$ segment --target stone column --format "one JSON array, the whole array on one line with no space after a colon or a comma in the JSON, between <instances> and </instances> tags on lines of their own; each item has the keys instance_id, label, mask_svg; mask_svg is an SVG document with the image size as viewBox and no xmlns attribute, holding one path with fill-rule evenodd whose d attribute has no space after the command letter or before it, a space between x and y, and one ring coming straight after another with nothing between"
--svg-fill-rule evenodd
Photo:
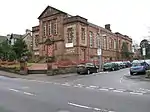
<instances>
[{"instance_id":1,"label":"stone column","mask_svg":"<svg viewBox=\"0 0 150 112\"><path fill-rule=\"evenodd\" d=\"M27 62L24 60L20 60L20 74L23 75L27 75L28 73Z\"/></svg>"},{"instance_id":2,"label":"stone column","mask_svg":"<svg viewBox=\"0 0 150 112\"><path fill-rule=\"evenodd\" d=\"M57 71L57 67L54 66L54 57L51 57L47 59L47 75L50 76L57 74L56 71L57 73L56 69Z\"/></svg>"}]
</instances>

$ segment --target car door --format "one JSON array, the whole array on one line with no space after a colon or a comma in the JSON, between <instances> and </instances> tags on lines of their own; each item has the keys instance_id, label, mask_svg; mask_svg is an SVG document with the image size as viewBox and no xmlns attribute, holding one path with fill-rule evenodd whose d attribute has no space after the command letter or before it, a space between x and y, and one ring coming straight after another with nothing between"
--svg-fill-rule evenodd
<instances>
[{"instance_id":1,"label":"car door","mask_svg":"<svg viewBox=\"0 0 150 112\"><path fill-rule=\"evenodd\" d=\"M89 69L91 73L94 73L94 68L95 68L93 63L86 63L87 69Z\"/></svg>"}]
</instances>

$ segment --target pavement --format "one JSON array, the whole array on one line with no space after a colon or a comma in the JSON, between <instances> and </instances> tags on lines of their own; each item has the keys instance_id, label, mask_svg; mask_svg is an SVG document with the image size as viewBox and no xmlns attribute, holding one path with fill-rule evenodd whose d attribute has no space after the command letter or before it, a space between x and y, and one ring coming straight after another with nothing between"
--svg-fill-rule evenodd
<instances>
[{"instance_id":1,"label":"pavement","mask_svg":"<svg viewBox=\"0 0 150 112\"><path fill-rule=\"evenodd\" d=\"M150 81L139 80L132 78L125 77L129 74L129 69L122 69L122 70L111 72L104 72L88 75L83 75L71 74L64 76L62 75L58 76L42 77L35 79L10 78L2 76L0 76L0 100L1 98L0 107L0 112L150 112ZM5 72L0 71L0 74L3 74Z\"/></svg>"}]
</instances>

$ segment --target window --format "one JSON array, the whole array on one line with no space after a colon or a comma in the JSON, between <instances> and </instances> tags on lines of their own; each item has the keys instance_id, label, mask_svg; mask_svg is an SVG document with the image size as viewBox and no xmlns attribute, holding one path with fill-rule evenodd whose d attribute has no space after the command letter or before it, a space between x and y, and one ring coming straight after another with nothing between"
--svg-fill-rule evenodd
<instances>
[{"instance_id":1,"label":"window","mask_svg":"<svg viewBox=\"0 0 150 112\"><path fill-rule=\"evenodd\" d=\"M106 50L107 46L107 40L105 35L103 39L104 41L104 47Z\"/></svg>"},{"instance_id":2,"label":"window","mask_svg":"<svg viewBox=\"0 0 150 112\"><path fill-rule=\"evenodd\" d=\"M48 28L48 34L51 35L52 34L52 30L51 21L49 21Z\"/></svg>"},{"instance_id":3,"label":"window","mask_svg":"<svg viewBox=\"0 0 150 112\"><path fill-rule=\"evenodd\" d=\"M58 19L54 20L54 22L53 26L54 24L53 28L54 32L53 31L54 35L57 34L57 20Z\"/></svg>"},{"instance_id":4,"label":"window","mask_svg":"<svg viewBox=\"0 0 150 112\"><path fill-rule=\"evenodd\" d=\"M113 47L113 39L111 37L109 40L109 48L112 49Z\"/></svg>"},{"instance_id":5,"label":"window","mask_svg":"<svg viewBox=\"0 0 150 112\"><path fill-rule=\"evenodd\" d=\"M85 40L85 28L81 28L81 39L84 40Z\"/></svg>"},{"instance_id":6,"label":"window","mask_svg":"<svg viewBox=\"0 0 150 112\"><path fill-rule=\"evenodd\" d=\"M43 26L43 36L46 36L46 23L44 23Z\"/></svg>"},{"instance_id":7,"label":"window","mask_svg":"<svg viewBox=\"0 0 150 112\"><path fill-rule=\"evenodd\" d=\"M98 33L96 36L96 47L100 48L100 37Z\"/></svg>"},{"instance_id":8,"label":"window","mask_svg":"<svg viewBox=\"0 0 150 112\"><path fill-rule=\"evenodd\" d=\"M72 28L68 28L67 31L67 35L68 43L73 43L73 28L71 27Z\"/></svg>"},{"instance_id":9,"label":"window","mask_svg":"<svg viewBox=\"0 0 150 112\"><path fill-rule=\"evenodd\" d=\"M113 39L111 39L111 48L113 49L114 48L113 43Z\"/></svg>"},{"instance_id":10,"label":"window","mask_svg":"<svg viewBox=\"0 0 150 112\"><path fill-rule=\"evenodd\" d=\"M93 32L90 31L90 47L93 47Z\"/></svg>"},{"instance_id":11,"label":"window","mask_svg":"<svg viewBox=\"0 0 150 112\"><path fill-rule=\"evenodd\" d=\"M37 47L39 43L39 36L37 35L35 35L35 46Z\"/></svg>"},{"instance_id":12,"label":"window","mask_svg":"<svg viewBox=\"0 0 150 112\"><path fill-rule=\"evenodd\" d=\"M51 34L53 34L54 24L53 20L52 22L51 20Z\"/></svg>"},{"instance_id":13,"label":"window","mask_svg":"<svg viewBox=\"0 0 150 112\"><path fill-rule=\"evenodd\" d=\"M117 43L115 38L114 43L114 49L118 48L117 47Z\"/></svg>"},{"instance_id":14,"label":"window","mask_svg":"<svg viewBox=\"0 0 150 112\"><path fill-rule=\"evenodd\" d=\"M121 48L121 40L119 40L119 48Z\"/></svg>"}]
</instances>

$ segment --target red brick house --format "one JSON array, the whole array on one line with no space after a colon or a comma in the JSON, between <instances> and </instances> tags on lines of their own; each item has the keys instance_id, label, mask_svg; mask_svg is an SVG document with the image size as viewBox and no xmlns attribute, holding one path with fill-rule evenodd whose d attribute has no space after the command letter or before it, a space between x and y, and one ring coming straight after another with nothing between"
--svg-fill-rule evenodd
<instances>
[{"instance_id":1,"label":"red brick house","mask_svg":"<svg viewBox=\"0 0 150 112\"><path fill-rule=\"evenodd\" d=\"M119 34L112 33L110 29L110 25L109 24L105 26L105 28L89 23L87 19L77 15L78 16L71 16L68 14L55 8L48 6L42 13L38 18L39 20L39 25L32 28L33 38L33 44L34 58L36 53L39 57L42 57L51 56L55 56L56 60L59 61L63 60L80 61L86 61L97 60L98 62L99 55L98 57L97 51L100 46L102 47L102 58L103 62L106 60L117 60L121 58L119 54L119 57L118 55L120 52L120 47L118 50L118 42L127 41L129 44L129 50L132 43L132 39L126 36ZM45 42L48 38L54 41L55 42L51 45L46 45Z\"/></svg>"}]
</instances>

